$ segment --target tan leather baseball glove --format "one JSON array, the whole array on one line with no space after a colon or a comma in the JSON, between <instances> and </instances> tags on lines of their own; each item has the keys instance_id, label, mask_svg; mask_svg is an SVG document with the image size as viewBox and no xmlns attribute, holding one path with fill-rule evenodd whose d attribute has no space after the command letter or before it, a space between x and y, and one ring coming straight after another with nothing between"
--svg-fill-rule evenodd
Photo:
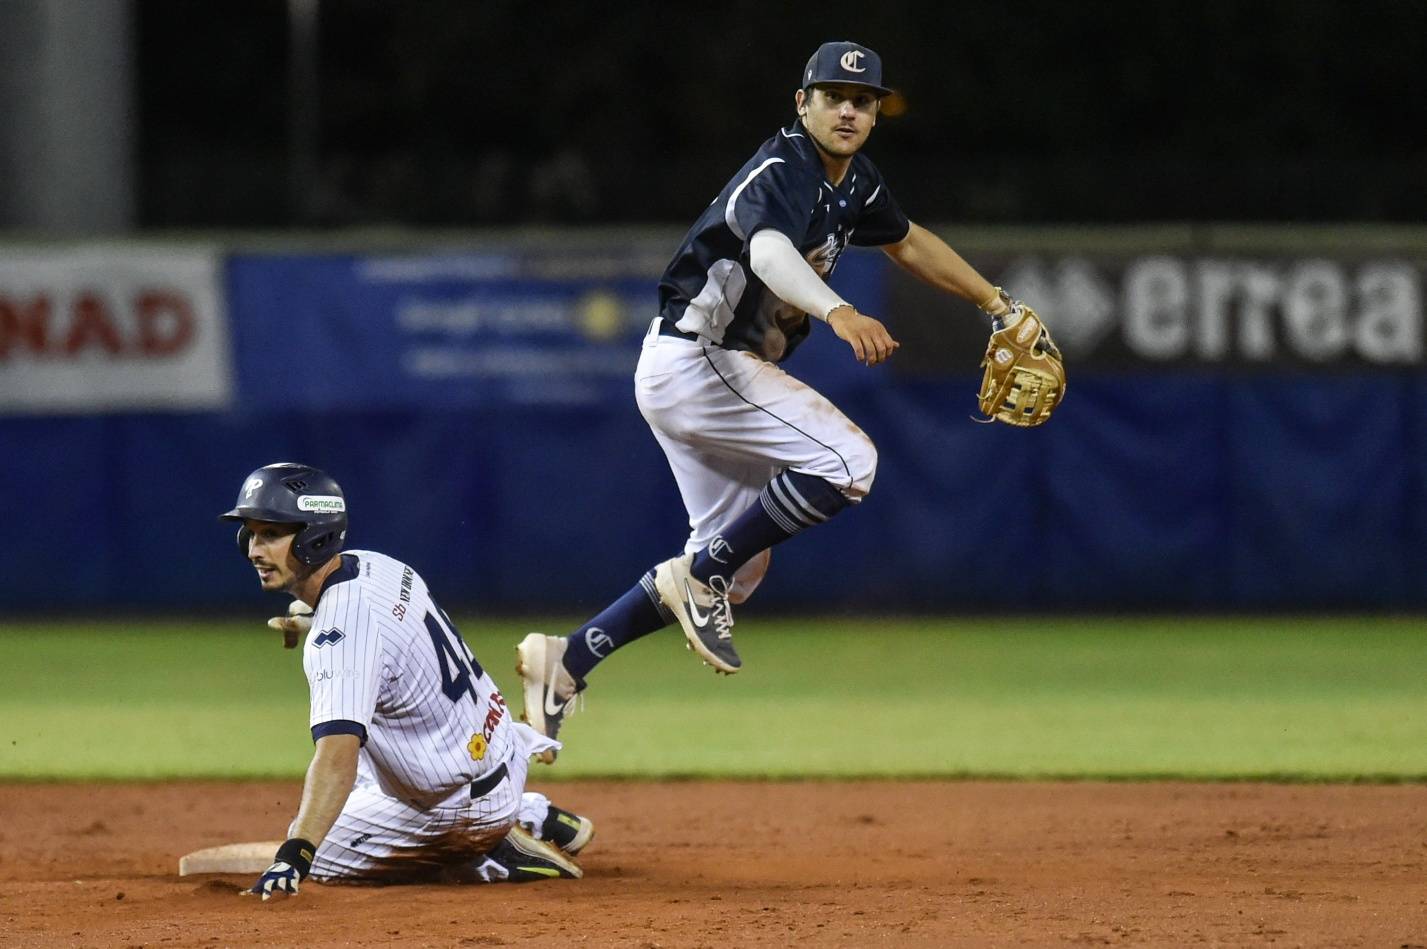
<instances>
[{"instance_id":1,"label":"tan leather baseball glove","mask_svg":"<svg viewBox=\"0 0 1427 949\"><path fill-rule=\"evenodd\" d=\"M1011 310L995 321L986 352L981 364L984 374L979 395L979 407L988 422L994 420L1020 427L1032 427L1045 423L1063 399L1066 387L1066 377L1061 355L1040 317L1032 308L1018 301L1011 301Z\"/></svg>"}]
</instances>

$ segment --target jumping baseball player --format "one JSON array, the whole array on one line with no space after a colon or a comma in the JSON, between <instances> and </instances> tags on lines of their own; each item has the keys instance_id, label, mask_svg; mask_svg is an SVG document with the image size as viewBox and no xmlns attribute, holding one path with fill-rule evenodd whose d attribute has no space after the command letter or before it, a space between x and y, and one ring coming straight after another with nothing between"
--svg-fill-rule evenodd
<instances>
[{"instance_id":1,"label":"jumping baseball player","mask_svg":"<svg viewBox=\"0 0 1427 949\"><path fill-rule=\"evenodd\" d=\"M881 60L874 51L852 42L828 42L809 58L794 96L796 119L769 139L731 178L690 229L659 283L660 310L646 335L635 375L637 405L667 457L689 516L690 532L683 555L659 564L618 600L566 638L531 634L517 646L526 720L553 739L591 669L615 650L672 622L681 625L689 647L718 672L733 674L742 666L732 640L732 606L747 600L767 571L771 547L836 515L865 498L874 480L878 456L872 441L826 398L779 367L821 321L869 368L889 358L900 346L881 322L839 297L825 282L848 244L878 246L898 265L936 287L974 303L1003 328L1034 312L986 281L949 246L905 216L876 166L862 152L889 89L883 86ZM1008 410L1011 424L1037 424L1021 418Z\"/></svg>"},{"instance_id":2,"label":"jumping baseball player","mask_svg":"<svg viewBox=\"0 0 1427 949\"><path fill-rule=\"evenodd\" d=\"M333 478L309 466L281 463L258 468L243 483L235 507L220 517L239 522L238 545L265 589L295 596L295 615L269 621L286 632L290 646L304 633L303 662L310 689L314 756L308 769L299 811L271 865L249 892L268 898L274 892L296 893L301 879L395 882L422 880L519 881L582 875L571 857L591 840L593 823L524 790L530 754L553 749L550 740L511 720L504 699L413 568L372 550L343 551L348 522L345 497ZM309 617L302 615L306 602L316 607Z\"/></svg>"}]
</instances>

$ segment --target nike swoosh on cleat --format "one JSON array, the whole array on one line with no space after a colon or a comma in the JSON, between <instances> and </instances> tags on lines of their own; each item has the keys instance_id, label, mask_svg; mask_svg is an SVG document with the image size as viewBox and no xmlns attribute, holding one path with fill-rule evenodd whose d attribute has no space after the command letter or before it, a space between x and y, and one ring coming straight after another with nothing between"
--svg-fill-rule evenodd
<instances>
[{"instance_id":1,"label":"nike swoosh on cleat","mask_svg":"<svg viewBox=\"0 0 1427 949\"><path fill-rule=\"evenodd\" d=\"M558 870L550 868L534 866L517 866L516 869L525 872L542 876L549 878L558 878L560 874Z\"/></svg>"},{"instance_id":2,"label":"nike swoosh on cleat","mask_svg":"<svg viewBox=\"0 0 1427 949\"><path fill-rule=\"evenodd\" d=\"M552 699L556 698L553 689L547 687L544 691L544 709L546 716L555 717L559 716L563 713L566 703L557 701L552 708Z\"/></svg>"},{"instance_id":3,"label":"nike swoosh on cleat","mask_svg":"<svg viewBox=\"0 0 1427 949\"><path fill-rule=\"evenodd\" d=\"M700 613L688 581L686 579L685 584L686 591L685 600L686 607L695 626L702 628L706 626L708 622L708 615Z\"/></svg>"}]
</instances>

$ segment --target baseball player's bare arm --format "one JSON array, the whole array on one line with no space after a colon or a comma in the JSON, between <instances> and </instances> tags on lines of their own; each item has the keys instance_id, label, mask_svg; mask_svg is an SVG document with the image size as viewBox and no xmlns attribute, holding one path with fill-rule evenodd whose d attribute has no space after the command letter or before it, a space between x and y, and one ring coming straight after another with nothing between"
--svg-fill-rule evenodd
<instances>
[{"instance_id":1,"label":"baseball player's bare arm","mask_svg":"<svg viewBox=\"0 0 1427 949\"><path fill-rule=\"evenodd\" d=\"M318 845L322 842L340 814L355 783L360 742L356 735L334 734L317 739L314 756L307 772L299 811L289 830L289 838L300 838Z\"/></svg>"},{"instance_id":2,"label":"baseball player's bare arm","mask_svg":"<svg viewBox=\"0 0 1427 949\"><path fill-rule=\"evenodd\" d=\"M985 279L953 249L933 233L913 222L906 237L898 243L884 246L883 251L897 264L923 281L941 290L955 294L971 302L992 315L997 315L1006 308L1006 304L998 299L996 288Z\"/></svg>"}]
</instances>

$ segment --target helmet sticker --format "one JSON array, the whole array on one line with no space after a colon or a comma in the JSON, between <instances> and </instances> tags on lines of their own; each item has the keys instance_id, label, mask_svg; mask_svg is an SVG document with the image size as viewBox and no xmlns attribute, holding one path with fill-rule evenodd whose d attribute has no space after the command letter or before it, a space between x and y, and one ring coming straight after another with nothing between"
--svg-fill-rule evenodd
<instances>
[{"instance_id":1,"label":"helmet sticker","mask_svg":"<svg viewBox=\"0 0 1427 949\"><path fill-rule=\"evenodd\" d=\"M346 509L344 499L338 496L326 495L303 495L298 498L297 505L300 511L326 514L339 513L345 513Z\"/></svg>"}]
</instances>

